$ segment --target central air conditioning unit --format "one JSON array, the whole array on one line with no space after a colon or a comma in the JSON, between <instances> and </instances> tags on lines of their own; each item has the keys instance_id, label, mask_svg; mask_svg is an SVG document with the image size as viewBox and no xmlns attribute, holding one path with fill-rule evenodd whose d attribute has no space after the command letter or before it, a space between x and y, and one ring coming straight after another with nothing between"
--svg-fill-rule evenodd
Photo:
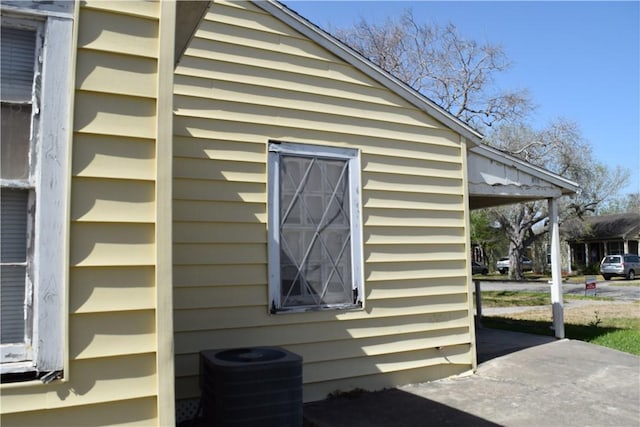
<instances>
[{"instance_id":1,"label":"central air conditioning unit","mask_svg":"<svg viewBox=\"0 0 640 427\"><path fill-rule=\"evenodd\" d=\"M285 349L274 347L247 348L214 350L205 350L200 352L200 386L202 393L202 414L207 425L219 426L302 427L303 412L302 391L302 357Z\"/></svg>"}]
</instances>

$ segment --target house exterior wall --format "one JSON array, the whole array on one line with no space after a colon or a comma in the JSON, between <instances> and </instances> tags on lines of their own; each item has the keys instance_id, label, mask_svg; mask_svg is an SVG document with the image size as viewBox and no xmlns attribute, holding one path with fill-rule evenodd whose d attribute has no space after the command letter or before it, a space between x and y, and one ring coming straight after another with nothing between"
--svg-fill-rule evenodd
<instances>
[{"instance_id":1,"label":"house exterior wall","mask_svg":"<svg viewBox=\"0 0 640 427\"><path fill-rule=\"evenodd\" d=\"M640 239L640 214L631 212L589 217L581 221L576 221L566 226L569 244L571 248L572 262L579 268L597 268L603 257L607 255L628 253L633 254L638 254Z\"/></svg>"},{"instance_id":2,"label":"house exterior wall","mask_svg":"<svg viewBox=\"0 0 640 427\"><path fill-rule=\"evenodd\" d=\"M304 397L306 401L322 399L330 392L358 387L374 389L410 382L440 378L471 370L475 362L468 290L468 250L464 147L462 137L252 4L215 1L176 69L174 92L174 162L173 201L174 317L176 360L176 399L190 399L198 397L198 352L203 349L254 346L280 346L304 356ZM365 310L327 311L279 315L269 315L267 275L267 142L273 140L361 149L365 285Z\"/></svg>"},{"instance_id":3,"label":"house exterior wall","mask_svg":"<svg viewBox=\"0 0 640 427\"><path fill-rule=\"evenodd\" d=\"M170 199L171 88L173 67L173 32L175 5L171 2L125 2L83 1L75 17L77 43L73 97L74 111L71 141L70 200L68 274L68 326L64 379L47 384L37 381L2 385L2 426L25 425L174 425L171 312Z\"/></svg>"},{"instance_id":4,"label":"house exterior wall","mask_svg":"<svg viewBox=\"0 0 640 427\"><path fill-rule=\"evenodd\" d=\"M639 254L640 240L630 239L626 240L620 239L604 239L584 242L576 242L570 243L572 258L572 262L579 268L583 268L593 266L597 267L604 256L611 254Z\"/></svg>"}]
</instances>

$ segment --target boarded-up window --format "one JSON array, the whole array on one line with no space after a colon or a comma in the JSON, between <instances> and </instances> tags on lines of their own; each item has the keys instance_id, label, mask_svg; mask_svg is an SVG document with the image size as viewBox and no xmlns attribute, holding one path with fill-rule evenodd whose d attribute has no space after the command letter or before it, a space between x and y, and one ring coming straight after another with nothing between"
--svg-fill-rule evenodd
<instances>
[{"instance_id":1,"label":"boarded-up window","mask_svg":"<svg viewBox=\"0 0 640 427\"><path fill-rule=\"evenodd\" d=\"M360 175L359 156L356 150L283 143L271 143L269 157L269 217L270 235L269 258L271 306L271 312L362 307L362 250L360 200Z\"/></svg>"}]
</instances>

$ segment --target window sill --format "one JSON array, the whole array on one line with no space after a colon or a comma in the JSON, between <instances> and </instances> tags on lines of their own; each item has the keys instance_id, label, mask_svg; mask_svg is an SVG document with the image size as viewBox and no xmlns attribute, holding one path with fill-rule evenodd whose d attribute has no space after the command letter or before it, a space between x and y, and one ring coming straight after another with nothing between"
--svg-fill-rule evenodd
<instances>
[{"instance_id":1,"label":"window sill","mask_svg":"<svg viewBox=\"0 0 640 427\"><path fill-rule=\"evenodd\" d=\"M26 387L46 386L50 383L55 382L55 383L66 382L62 371L44 372L39 372L27 369L21 372L15 372L12 367L12 372L2 372L0 386L2 389Z\"/></svg>"},{"instance_id":2,"label":"window sill","mask_svg":"<svg viewBox=\"0 0 640 427\"><path fill-rule=\"evenodd\" d=\"M332 311L359 311L364 309L364 306L361 302L356 304L338 304L334 305L314 306L304 306L285 308L273 308L270 310L270 314L280 315L281 314L292 314L309 312Z\"/></svg>"}]
</instances>

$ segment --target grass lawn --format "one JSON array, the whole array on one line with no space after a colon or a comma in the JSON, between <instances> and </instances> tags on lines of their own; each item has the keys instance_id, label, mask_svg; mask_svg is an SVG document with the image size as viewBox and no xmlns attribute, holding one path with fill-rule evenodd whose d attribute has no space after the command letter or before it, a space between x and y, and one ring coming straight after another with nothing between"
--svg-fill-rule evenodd
<instances>
[{"instance_id":1,"label":"grass lawn","mask_svg":"<svg viewBox=\"0 0 640 427\"><path fill-rule=\"evenodd\" d=\"M564 295L565 301L571 299L594 300L594 304L582 304L577 307L565 307L565 334L567 338L584 341L640 356L640 303L607 303L605 298ZM491 328L511 330L521 332L553 336L551 309L545 308L497 316L483 317L482 322L483 326ZM501 291L492 291L483 293L483 307L529 306L542 305L550 305L549 295L545 293L507 291L503 296Z\"/></svg>"},{"instance_id":2,"label":"grass lawn","mask_svg":"<svg viewBox=\"0 0 640 427\"><path fill-rule=\"evenodd\" d=\"M500 307L523 306L530 306L551 305L550 293L534 292L506 291L482 291L482 307ZM564 295L564 301L571 300L585 300L612 301L612 298L575 295Z\"/></svg>"},{"instance_id":3,"label":"grass lawn","mask_svg":"<svg viewBox=\"0 0 640 427\"><path fill-rule=\"evenodd\" d=\"M605 283L614 286L631 286L640 287L640 279L628 280L622 277L615 277L608 281L605 281L601 275L597 274L593 275L586 275L591 277L595 277L596 281ZM493 281L508 280L508 275L502 275L498 273L491 273L487 275L481 275L479 274L473 275L472 280L481 280ZM524 275L526 281L538 281L545 282L551 280L551 276L532 272L525 272ZM571 284L585 284L585 275L571 275L573 276L563 277L563 282Z\"/></svg>"}]
</instances>

